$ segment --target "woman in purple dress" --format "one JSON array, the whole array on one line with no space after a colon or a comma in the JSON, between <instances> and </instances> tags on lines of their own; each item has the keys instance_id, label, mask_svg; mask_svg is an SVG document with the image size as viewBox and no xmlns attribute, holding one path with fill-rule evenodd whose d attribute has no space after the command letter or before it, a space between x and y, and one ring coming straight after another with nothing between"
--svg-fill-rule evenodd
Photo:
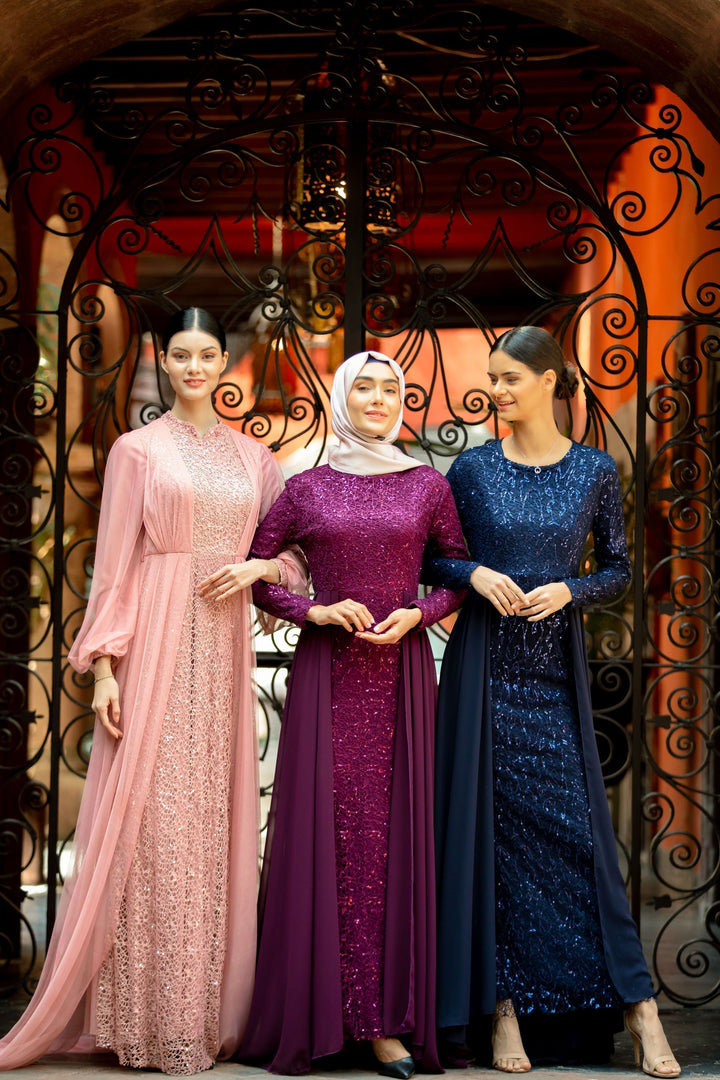
<instances>
[{"instance_id":1,"label":"woman in purple dress","mask_svg":"<svg viewBox=\"0 0 720 1080\"><path fill-rule=\"evenodd\" d=\"M330 450L329 464L293 477L254 539L253 557L266 558L292 544L303 549L310 567L315 597L305 600L278 586L257 588L256 604L303 627L288 685L261 887L261 933L255 990L240 1058L258 1061L275 1073L296 1074L308 1071L313 1060L339 1052L347 1040L372 1044L378 1073L403 1080L413 1074L416 1061L429 1071L438 1070L435 1036L435 939L432 816L433 737L436 682L433 658L424 628L456 610L462 595L443 588L417 599L424 552L464 559L465 549L449 485L440 474L392 446L401 427L404 380L399 365L378 353L361 353L347 360L336 373L332 393L332 424L340 444Z\"/></svg>"}]
</instances>

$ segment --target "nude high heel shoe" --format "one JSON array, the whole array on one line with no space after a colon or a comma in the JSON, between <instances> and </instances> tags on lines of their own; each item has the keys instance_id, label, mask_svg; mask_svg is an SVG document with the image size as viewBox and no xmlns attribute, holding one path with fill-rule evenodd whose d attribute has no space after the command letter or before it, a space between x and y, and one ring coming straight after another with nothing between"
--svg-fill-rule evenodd
<instances>
[{"instance_id":1,"label":"nude high heel shoe","mask_svg":"<svg viewBox=\"0 0 720 1080\"><path fill-rule=\"evenodd\" d=\"M661 1034L653 1040L646 1036L644 1042L642 1033L633 1022L632 1007L625 1014L624 1020L625 1026L633 1041L635 1060L636 1067L641 1064L641 1047L642 1049L642 1069L645 1074L666 1080L677 1077L681 1074L681 1068L674 1056L665 1036L658 1017L657 1021ZM647 1049L655 1050L655 1056L648 1058ZM656 1044L651 1047L652 1041Z\"/></svg>"},{"instance_id":2,"label":"nude high heel shoe","mask_svg":"<svg viewBox=\"0 0 720 1080\"><path fill-rule=\"evenodd\" d=\"M492 1024L492 1064L495 1069L508 1073L525 1073L531 1070L531 1064L524 1050L518 1023L512 1002L509 998L497 1004Z\"/></svg>"}]
</instances>

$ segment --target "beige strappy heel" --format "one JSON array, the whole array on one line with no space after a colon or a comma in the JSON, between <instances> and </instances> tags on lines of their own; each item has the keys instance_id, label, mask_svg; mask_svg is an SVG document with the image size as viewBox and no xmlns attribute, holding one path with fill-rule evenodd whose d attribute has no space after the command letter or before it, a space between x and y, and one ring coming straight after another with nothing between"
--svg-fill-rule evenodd
<instances>
[{"instance_id":1,"label":"beige strappy heel","mask_svg":"<svg viewBox=\"0 0 720 1080\"><path fill-rule=\"evenodd\" d=\"M492 1065L496 1070L508 1073L527 1073L532 1067L524 1049L516 1015L511 998L497 1003L492 1025Z\"/></svg>"},{"instance_id":2,"label":"beige strappy heel","mask_svg":"<svg viewBox=\"0 0 720 1080\"><path fill-rule=\"evenodd\" d=\"M636 1067L641 1064L641 1047L642 1049L642 1069L645 1074L666 1080L677 1077L681 1074L681 1068L674 1056L665 1035L658 1017L658 1025L660 1029L660 1036L653 1040L646 1037L645 1042L640 1031L631 1021L632 1006L625 1014L624 1023L633 1041ZM655 1051L654 1056L648 1056L648 1050Z\"/></svg>"}]
</instances>

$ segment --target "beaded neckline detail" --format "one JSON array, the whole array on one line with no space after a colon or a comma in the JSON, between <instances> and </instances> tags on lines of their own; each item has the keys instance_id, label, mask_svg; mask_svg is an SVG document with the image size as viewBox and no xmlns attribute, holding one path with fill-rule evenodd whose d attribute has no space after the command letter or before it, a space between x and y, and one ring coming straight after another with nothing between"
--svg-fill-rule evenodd
<instances>
[{"instance_id":1,"label":"beaded neckline detail","mask_svg":"<svg viewBox=\"0 0 720 1080\"><path fill-rule=\"evenodd\" d=\"M573 451L575 444L572 440L566 452L561 458L556 461L540 465L528 463L517 462L507 457L502 448L502 444L503 440L498 440L498 444L501 455L504 461L511 465L521 469L533 471L535 475L539 475L544 471L555 468L567 460Z\"/></svg>"}]
</instances>

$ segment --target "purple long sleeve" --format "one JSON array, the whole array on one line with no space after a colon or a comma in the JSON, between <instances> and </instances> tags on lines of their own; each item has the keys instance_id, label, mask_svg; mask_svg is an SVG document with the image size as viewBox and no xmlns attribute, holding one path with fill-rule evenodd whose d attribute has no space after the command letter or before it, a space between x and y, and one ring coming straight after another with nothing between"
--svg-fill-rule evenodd
<instances>
[{"instance_id":1,"label":"purple long sleeve","mask_svg":"<svg viewBox=\"0 0 720 1080\"><path fill-rule=\"evenodd\" d=\"M291 493L286 489L281 494L269 510L256 532L249 558L273 559L295 542L294 531L296 512ZM281 585L275 585L259 580L253 585L253 599L255 604L264 611L276 617L302 625L308 610L314 605L315 600L290 592Z\"/></svg>"},{"instance_id":2,"label":"purple long sleeve","mask_svg":"<svg viewBox=\"0 0 720 1080\"><path fill-rule=\"evenodd\" d=\"M251 556L268 559L293 543L298 545L307 557L315 597L322 594L324 603L349 597L365 604L378 623L394 609L416 603L422 611L423 628L452 612L462 603L463 594L441 587L422 599L417 599L423 556L427 547L440 557L459 558L465 557L464 541L448 482L429 466L399 473L371 476L344 474L323 466L291 478L256 533ZM270 613L301 625L314 601L290 594L280 586L258 582L253 588L255 604Z\"/></svg>"},{"instance_id":3,"label":"purple long sleeve","mask_svg":"<svg viewBox=\"0 0 720 1080\"><path fill-rule=\"evenodd\" d=\"M435 507L429 538L429 548L433 557L464 560L467 556L464 540L452 492L447 482L441 489L439 498ZM416 604L422 611L421 627L428 627L455 611L466 597L467 589L457 590L443 586L435 586L428 596L417 600Z\"/></svg>"}]
</instances>

